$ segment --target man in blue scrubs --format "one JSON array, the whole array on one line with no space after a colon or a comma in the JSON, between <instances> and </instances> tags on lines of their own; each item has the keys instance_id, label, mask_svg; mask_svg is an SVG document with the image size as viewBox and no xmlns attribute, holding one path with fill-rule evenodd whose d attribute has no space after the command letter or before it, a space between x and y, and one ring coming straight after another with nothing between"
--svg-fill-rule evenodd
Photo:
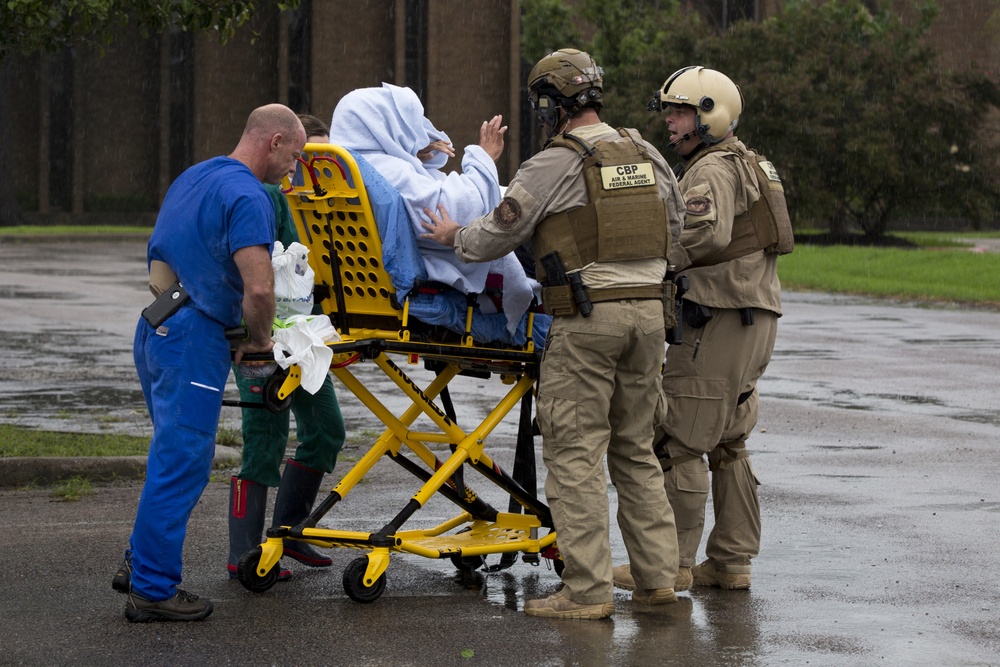
<instances>
[{"instance_id":1,"label":"man in blue scrubs","mask_svg":"<svg viewBox=\"0 0 1000 667\"><path fill-rule=\"evenodd\" d=\"M250 336L237 347L235 362L247 353L265 353L272 349L271 331L275 308L271 255L275 224L272 202L262 183L278 183L286 175L293 172L307 136L294 111L274 103L252 111L239 143L231 155L213 158L187 169L171 186L162 205L148 247L147 261L166 264L190 298L155 328L145 317L139 319L134 340L134 359L153 426L146 478L123 568L127 576L116 576L115 587L129 592L125 615L132 622L203 619L212 613L212 602L177 588L182 578L182 551L188 519L209 480L222 398L230 367L230 349L224 330L244 323Z\"/></svg>"}]
</instances>

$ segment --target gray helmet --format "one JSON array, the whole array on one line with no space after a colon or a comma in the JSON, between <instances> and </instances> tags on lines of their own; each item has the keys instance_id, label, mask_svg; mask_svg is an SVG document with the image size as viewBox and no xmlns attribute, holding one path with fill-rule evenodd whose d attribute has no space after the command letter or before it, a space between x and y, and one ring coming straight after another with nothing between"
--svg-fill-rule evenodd
<instances>
[{"instance_id":1,"label":"gray helmet","mask_svg":"<svg viewBox=\"0 0 1000 667\"><path fill-rule=\"evenodd\" d=\"M603 104L602 81L604 71L596 63L590 55L577 49L568 48L558 50L542 58L532 69L528 78L528 97L533 110L540 121L556 127L559 118L558 109L563 107L571 116L588 105L600 110Z\"/></svg>"},{"instance_id":2,"label":"gray helmet","mask_svg":"<svg viewBox=\"0 0 1000 667\"><path fill-rule=\"evenodd\" d=\"M696 132L705 144L710 145L718 143L737 127L744 104L743 96L738 86L728 77L720 72L699 66L690 66L681 69L671 75L647 106L650 111L659 111L671 105L687 105L696 109Z\"/></svg>"}]
</instances>

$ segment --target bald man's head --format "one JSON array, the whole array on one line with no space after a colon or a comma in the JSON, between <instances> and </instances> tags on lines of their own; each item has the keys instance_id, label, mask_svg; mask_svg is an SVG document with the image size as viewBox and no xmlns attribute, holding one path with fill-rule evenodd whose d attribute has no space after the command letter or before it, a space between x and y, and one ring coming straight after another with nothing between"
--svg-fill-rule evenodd
<instances>
[{"instance_id":1,"label":"bald man's head","mask_svg":"<svg viewBox=\"0 0 1000 667\"><path fill-rule=\"evenodd\" d=\"M305 143L306 135L301 122L292 110L282 104L270 104L255 109L249 116L239 144L231 156L247 165L262 182L275 184L280 183L285 175L294 172L296 161Z\"/></svg>"},{"instance_id":2,"label":"bald man's head","mask_svg":"<svg viewBox=\"0 0 1000 667\"><path fill-rule=\"evenodd\" d=\"M293 111L282 104L269 104L253 110L249 116L242 136L270 136L276 133L288 135L292 134L296 127L301 127L301 122Z\"/></svg>"}]
</instances>

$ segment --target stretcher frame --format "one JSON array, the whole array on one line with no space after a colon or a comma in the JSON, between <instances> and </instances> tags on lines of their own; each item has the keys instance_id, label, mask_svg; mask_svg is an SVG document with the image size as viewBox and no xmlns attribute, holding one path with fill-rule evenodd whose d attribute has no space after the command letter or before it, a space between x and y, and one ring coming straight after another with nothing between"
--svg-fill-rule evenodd
<instances>
[{"instance_id":1,"label":"stretcher frame","mask_svg":"<svg viewBox=\"0 0 1000 667\"><path fill-rule=\"evenodd\" d=\"M243 555L238 566L238 578L247 590L265 592L277 581L284 540L295 540L326 548L351 548L369 552L349 564L342 577L346 594L357 602L373 602L384 592L391 553L406 553L429 558L448 558L461 570L479 569L488 555L501 554L501 561L487 570L509 568L521 552L523 561L537 565L544 557L561 573L551 512L536 496L531 411L531 398L540 363L531 337L534 314L529 314L527 342L519 349L479 345L471 337L472 299L467 310L465 333L443 343L425 335L418 322L410 322L406 300L400 303L382 261L381 242L372 209L356 162L348 151L333 144L308 144L302 160L305 185L285 187L300 241L310 248L309 260L316 277L315 297L336 327L341 339L328 345L334 353L331 371L386 427L376 441L300 524L267 529L264 543ZM387 522L372 531L331 530L317 524L386 456L413 474L422 484L403 508ZM447 386L457 375L498 376L510 389L480 423L467 432L458 425ZM485 452L488 435L519 404L521 409L514 477L508 474ZM388 409L351 370L355 363L373 362L411 403L399 416ZM438 493L459 507L459 514L431 528L403 530L403 525ZM468 466L510 495L508 511L502 513L481 498L464 480ZM292 366L282 381L273 383L269 403L284 406L299 383L299 368ZM403 356L409 365L422 359L437 375L422 388L391 356ZM442 461L427 443L448 443L451 454ZM426 416L437 430L415 431L410 428L419 417Z\"/></svg>"}]
</instances>

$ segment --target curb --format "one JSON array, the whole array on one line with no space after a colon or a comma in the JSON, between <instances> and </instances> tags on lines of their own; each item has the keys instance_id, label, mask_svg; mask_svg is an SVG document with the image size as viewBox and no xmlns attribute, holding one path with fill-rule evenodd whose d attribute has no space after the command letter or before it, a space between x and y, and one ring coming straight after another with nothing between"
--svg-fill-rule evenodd
<instances>
[{"instance_id":1,"label":"curb","mask_svg":"<svg viewBox=\"0 0 1000 667\"><path fill-rule=\"evenodd\" d=\"M116 457L20 457L0 458L0 488L19 487L33 485L46 485L78 477L84 477L91 481L105 482L123 479L141 479L145 476L147 460L147 456L120 456ZM231 447L217 445L213 462L213 468L233 467L241 463L240 451Z\"/></svg>"}]
</instances>

